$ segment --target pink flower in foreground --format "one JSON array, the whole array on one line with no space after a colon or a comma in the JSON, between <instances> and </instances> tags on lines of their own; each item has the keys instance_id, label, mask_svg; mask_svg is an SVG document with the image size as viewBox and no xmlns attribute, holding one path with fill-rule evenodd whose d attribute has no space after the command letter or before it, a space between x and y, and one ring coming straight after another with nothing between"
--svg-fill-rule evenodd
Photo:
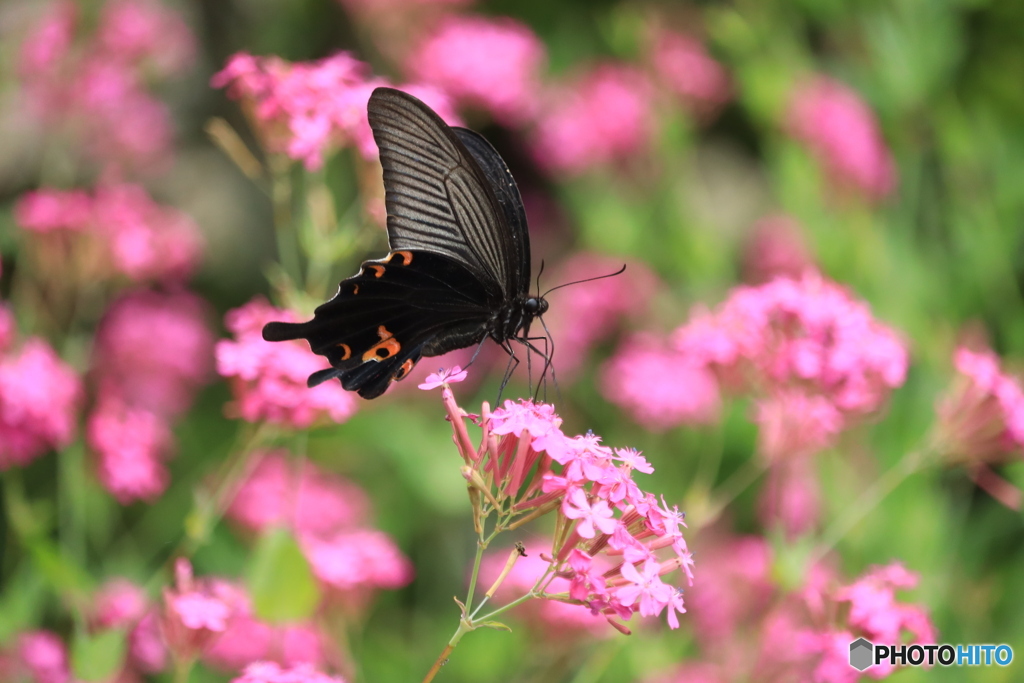
<instances>
[{"instance_id":1,"label":"pink flower in foreground","mask_svg":"<svg viewBox=\"0 0 1024 683\"><path fill-rule=\"evenodd\" d=\"M242 484L227 511L227 517L250 531L258 532L277 526L289 527L298 534L322 537L357 526L365 518L368 504L365 493L353 483L324 471L311 462L290 460L285 451L273 451L262 454L253 454L254 461L258 463L249 476Z\"/></svg>"},{"instance_id":2,"label":"pink flower in foreground","mask_svg":"<svg viewBox=\"0 0 1024 683\"><path fill-rule=\"evenodd\" d=\"M731 78L723 66L709 55L703 44L691 36L664 31L657 31L651 57L657 76L697 114L705 117L715 114L732 96Z\"/></svg>"},{"instance_id":3,"label":"pink flower in foreground","mask_svg":"<svg viewBox=\"0 0 1024 683\"><path fill-rule=\"evenodd\" d=\"M627 328L648 314L651 302L659 286L658 278L642 261L620 259L591 253L581 253L571 257L560 266L549 282L556 286L615 273L626 264L625 272L614 276L561 288L552 293L553 303L551 311L545 317L546 324L557 344L555 351L559 379L575 376L584 364L591 348L616 332L619 327Z\"/></svg>"},{"instance_id":4,"label":"pink flower in foreground","mask_svg":"<svg viewBox=\"0 0 1024 683\"><path fill-rule=\"evenodd\" d=\"M74 371L59 358L47 343L37 338L29 338L18 351L0 356L0 471L16 465L24 465L53 448L61 448L69 444L73 437L82 391L81 383Z\"/></svg>"},{"instance_id":5,"label":"pink flower in foreground","mask_svg":"<svg viewBox=\"0 0 1024 683\"><path fill-rule=\"evenodd\" d=\"M89 418L87 442L95 454L98 476L102 485L123 505L139 500L151 502L165 491L169 482L169 474L164 463L170 455L174 443L170 428L165 419L147 410L128 406L116 399L105 399Z\"/></svg>"},{"instance_id":6,"label":"pink flower in foreground","mask_svg":"<svg viewBox=\"0 0 1024 683\"><path fill-rule=\"evenodd\" d=\"M468 372L456 364L450 369L440 368L437 373L430 374L423 383L419 384L418 388L424 390L431 390L442 386L446 384L464 381L468 377Z\"/></svg>"},{"instance_id":7,"label":"pink flower in foreground","mask_svg":"<svg viewBox=\"0 0 1024 683\"><path fill-rule=\"evenodd\" d=\"M626 410L637 422L654 431L662 431L682 424L709 423L717 419L720 408L718 385L712 373L702 364L689 360L685 355L650 336L636 335L629 338L605 366L602 372L600 385L602 393L607 400Z\"/></svg>"},{"instance_id":8,"label":"pink flower in foreground","mask_svg":"<svg viewBox=\"0 0 1024 683\"><path fill-rule=\"evenodd\" d=\"M340 677L331 676L318 672L312 665L302 664L289 668L283 668L276 663L268 662L259 662L247 666L242 676L233 679L231 683L345 683Z\"/></svg>"},{"instance_id":9,"label":"pink flower in foreground","mask_svg":"<svg viewBox=\"0 0 1024 683\"><path fill-rule=\"evenodd\" d=\"M840 82L824 77L818 77L800 85L793 95L789 105L788 128L795 137L805 143L827 169L837 183L854 187L869 199L881 199L890 194L896 186L895 165L883 139L875 115L855 91Z\"/></svg>"},{"instance_id":10,"label":"pink flower in foreground","mask_svg":"<svg viewBox=\"0 0 1024 683\"><path fill-rule=\"evenodd\" d=\"M554 172L575 175L597 166L605 165L631 157L649 145L652 133L651 88L643 73L629 66L614 64L605 64L595 68L579 82L557 90L547 108L541 111L533 141L533 152L539 163Z\"/></svg>"},{"instance_id":11,"label":"pink flower in foreground","mask_svg":"<svg viewBox=\"0 0 1024 683\"><path fill-rule=\"evenodd\" d=\"M592 432L569 439L560 430L561 421L551 405L529 401L509 402L492 413L485 402L478 421L482 428L480 447L472 445L465 422L470 416L458 406L450 389L441 395L454 431L454 441L465 464L461 472L468 482L477 524L494 510L514 529L517 512L532 518L548 512L559 514L558 529L564 529L558 545L542 558L548 566L545 572L569 581L568 592L563 594L551 584L537 597L582 607L595 615L601 615L619 631L629 631L620 621L639 611L646 616L660 614L667 606L669 627L678 628L677 613L685 612L680 591L653 579L683 568L689 577L692 559L682 534L683 514L642 491L632 479L634 471L653 471L638 452L610 449ZM659 560L655 552L670 549L667 560ZM642 564L643 577L638 584L636 567Z\"/></svg>"},{"instance_id":12,"label":"pink flower in foreground","mask_svg":"<svg viewBox=\"0 0 1024 683\"><path fill-rule=\"evenodd\" d=\"M263 420L304 430L323 418L341 424L356 411L356 399L336 382L327 382L311 389L307 387L307 376L325 366L325 360L309 352L304 342L270 343L262 339L262 327L269 321L297 321L293 313L274 308L261 299L255 299L243 307L227 312L225 325L235 336L235 341L223 340L217 343L215 350L218 374L230 379L235 399L228 407L231 415L253 422Z\"/></svg>"},{"instance_id":13,"label":"pink flower in foreground","mask_svg":"<svg viewBox=\"0 0 1024 683\"><path fill-rule=\"evenodd\" d=\"M128 404L168 417L176 416L188 409L196 393L212 377L214 337L209 325L210 308L200 297L184 292L169 294L145 291L137 291L121 297L111 304L98 328L93 353L93 373L105 393L117 395Z\"/></svg>"},{"instance_id":14,"label":"pink flower in foreground","mask_svg":"<svg viewBox=\"0 0 1024 683\"><path fill-rule=\"evenodd\" d=\"M459 104L484 108L496 119L508 125L519 125L529 118L537 107L536 94L539 87L539 72L545 61L545 51L541 42L525 24L506 18L494 19L461 15L445 18L409 55L406 69L414 78L441 88Z\"/></svg>"}]
</instances>

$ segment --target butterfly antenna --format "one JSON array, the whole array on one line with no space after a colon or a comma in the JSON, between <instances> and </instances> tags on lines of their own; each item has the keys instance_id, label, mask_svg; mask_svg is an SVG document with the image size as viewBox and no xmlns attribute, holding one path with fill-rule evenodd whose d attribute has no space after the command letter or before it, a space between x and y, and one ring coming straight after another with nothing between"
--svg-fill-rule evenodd
<instances>
[{"instance_id":1,"label":"butterfly antenna","mask_svg":"<svg viewBox=\"0 0 1024 683\"><path fill-rule=\"evenodd\" d=\"M540 290L540 278L543 273L545 264L544 260L542 258L540 266L536 280L536 290L539 294Z\"/></svg>"},{"instance_id":2,"label":"butterfly antenna","mask_svg":"<svg viewBox=\"0 0 1024 683\"><path fill-rule=\"evenodd\" d=\"M562 284L548 290L540 296L542 298L546 297L550 292L572 285L584 283L617 276L625 272L627 265L623 263L623 266L616 272L593 277L584 279Z\"/></svg>"}]
</instances>

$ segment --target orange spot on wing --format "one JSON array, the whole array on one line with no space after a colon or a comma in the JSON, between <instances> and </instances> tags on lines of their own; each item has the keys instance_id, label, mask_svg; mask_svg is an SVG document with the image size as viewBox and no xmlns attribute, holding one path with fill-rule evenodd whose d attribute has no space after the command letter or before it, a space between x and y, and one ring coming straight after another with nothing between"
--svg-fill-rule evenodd
<instances>
[{"instance_id":1,"label":"orange spot on wing","mask_svg":"<svg viewBox=\"0 0 1024 683\"><path fill-rule=\"evenodd\" d=\"M408 359L403 363L398 372L395 376L393 380L401 380L405 378L409 373L412 369L415 363L412 359Z\"/></svg>"},{"instance_id":2,"label":"orange spot on wing","mask_svg":"<svg viewBox=\"0 0 1024 683\"><path fill-rule=\"evenodd\" d=\"M359 285L357 284L353 284L353 288L352 295L357 295L359 291Z\"/></svg>"},{"instance_id":3,"label":"orange spot on wing","mask_svg":"<svg viewBox=\"0 0 1024 683\"><path fill-rule=\"evenodd\" d=\"M386 262L390 263L392 259L396 256L401 257L402 261L401 265L406 266L410 264L413 259L413 252L406 250L401 250L390 253L387 258Z\"/></svg>"},{"instance_id":4,"label":"orange spot on wing","mask_svg":"<svg viewBox=\"0 0 1024 683\"><path fill-rule=\"evenodd\" d=\"M343 354L340 360L345 361L343 360L348 360L351 356L351 349L348 345L343 343L340 343L336 345L342 350Z\"/></svg>"},{"instance_id":5,"label":"orange spot on wing","mask_svg":"<svg viewBox=\"0 0 1024 683\"><path fill-rule=\"evenodd\" d=\"M391 357L397 354L401 350L401 345L387 329L383 324L378 329L378 334L381 340L364 353L362 357L362 361L380 361Z\"/></svg>"},{"instance_id":6,"label":"orange spot on wing","mask_svg":"<svg viewBox=\"0 0 1024 683\"><path fill-rule=\"evenodd\" d=\"M383 275L385 270L382 265L375 264L371 264L367 266L373 271L375 277L379 278Z\"/></svg>"}]
</instances>

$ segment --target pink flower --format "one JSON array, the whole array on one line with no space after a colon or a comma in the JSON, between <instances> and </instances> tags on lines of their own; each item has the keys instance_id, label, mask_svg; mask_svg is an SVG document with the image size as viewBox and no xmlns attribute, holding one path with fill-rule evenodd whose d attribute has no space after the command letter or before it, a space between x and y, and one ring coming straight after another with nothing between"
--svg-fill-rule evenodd
<instances>
[{"instance_id":1,"label":"pink flower","mask_svg":"<svg viewBox=\"0 0 1024 683\"><path fill-rule=\"evenodd\" d=\"M716 313L698 313L690 323L678 329L673 336L678 350L694 361L703 363L715 370L726 383L775 389L790 387L827 398L847 419L879 410L890 390L904 383L908 361L906 346L895 331L874 320L867 305L852 298L846 290L814 273L806 273L798 280L780 278L759 287L737 287Z\"/></svg>"},{"instance_id":2,"label":"pink flower","mask_svg":"<svg viewBox=\"0 0 1024 683\"><path fill-rule=\"evenodd\" d=\"M597 529L606 534L612 533L615 529L617 524L612 511L604 500L598 500L593 505L589 502L585 490L576 487L565 499L562 506L562 513L569 519L580 520L575 528L580 537L588 539L594 538Z\"/></svg>"},{"instance_id":3,"label":"pink flower","mask_svg":"<svg viewBox=\"0 0 1024 683\"><path fill-rule=\"evenodd\" d=\"M785 389L774 393L759 401L756 406L754 421L760 428L758 451L771 462L779 462L783 460L795 460L820 451L830 446L844 426L844 416L829 399L821 396L809 396L796 389Z\"/></svg>"},{"instance_id":4,"label":"pink flower","mask_svg":"<svg viewBox=\"0 0 1024 683\"><path fill-rule=\"evenodd\" d=\"M795 458L778 464L769 470L759 503L759 509L768 527L781 526L791 539L811 530L820 517L821 507L821 495L820 486L814 467L814 461L807 458Z\"/></svg>"},{"instance_id":5,"label":"pink flower","mask_svg":"<svg viewBox=\"0 0 1024 683\"><path fill-rule=\"evenodd\" d=\"M201 256L202 240L198 227L187 215L175 209L156 204L141 186L126 184L102 186L91 196L81 191L42 190L25 195L15 207L15 219L22 228L40 234L38 239L45 239L47 233L66 233L65 238L79 240L64 248L77 263L53 263L53 268L69 268L83 273L88 279L109 278L116 272L136 282L145 281L175 282L187 278L197 266Z\"/></svg>"},{"instance_id":6,"label":"pink flower","mask_svg":"<svg viewBox=\"0 0 1024 683\"><path fill-rule=\"evenodd\" d=\"M419 384L417 387L423 390L430 390L444 385L450 383L454 383L464 381L469 373L456 364L450 369L440 368L437 373L430 374L423 383Z\"/></svg>"},{"instance_id":7,"label":"pink flower","mask_svg":"<svg viewBox=\"0 0 1024 683\"><path fill-rule=\"evenodd\" d=\"M262 327L267 321L296 321L293 313L276 309L259 298L242 307L228 312L225 319L226 326L235 336L235 341L223 340L217 343L215 351L218 374L231 380L235 401L227 407L232 415L253 422L262 420L304 429L325 418L340 424L348 419L356 409L356 400L336 382L327 382L311 389L307 387L306 379L311 373L324 367L324 359L309 353L304 343L268 343L262 339Z\"/></svg>"},{"instance_id":8,"label":"pink flower","mask_svg":"<svg viewBox=\"0 0 1024 683\"><path fill-rule=\"evenodd\" d=\"M237 671L255 662L275 661L287 666L303 664L318 666L326 663L324 639L318 631L309 626L273 626L249 616L238 615L232 619L227 630L203 654L203 661L223 670Z\"/></svg>"},{"instance_id":9,"label":"pink flower","mask_svg":"<svg viewBox=\"0 0 1024 683\"><path fill-rule=\"evenodd\" d=\"M164 588L162 628L167 647L179 658L192 658L204 651L220 633L225 632L230 619L236 612L247 609L247 595L235 588L222 582L207 580L193 580L191 564L185 558L177 558L175 565L175 587Z\"/></svg>"},{"instance_id":10,"label":"pink flower","mask_svg":"<svg viewBox=\"0 0 1024 683\"><path fill-rule=\"evenodd\" d=\"M824 77L818 77L804 83L793 93L788 112L788 128L797 139L801 140L828 170L835 182L853 187L869 199L878 200L890 194L896 186L894 162L884 142L874 114L857 93L840 82Z\"/></svg>"},{"instance_id":11,"label":"pink flower","mask_svg":"<svg viewBox=\"0 0 1024 683\"><path fill-rule=\"evenodd\" d=\"M94 615L92 619L100 628L123 628L137 624L143 617L148 610L149 602L145 593L142 588L125 579L116 578L105 583L99 590L93 598L92 611Z\"/></svg>"},{"instance_id":12,"label":"pink flower","mask_svg":"<svg viewBox=\"0 0 1024 683\"><path fill-rule=\"evenodd\" d=\"M130 662L142 672L151 673L157 673L164 670L168 664L168 651L161 630L159 611L154 609L148 612L131 631L128 638L128 652Z\"/></svg>"},{"instance_id":13,"label":"pink flower","mask_svg":"<svg viewBox=\"0 0 1024 683\"><path fill-rule=\"evenodd\" d=\"M575 376L583 365L592 347L615 333L618 327L628 328L648 314L649 304L660 285L656 275L641 261L619 259L585 252L571 257L561 265L551 282L557 286L617 272L625 263L626 271L615 276L565 287L552 294L554 300L551 312L544 317L552 336L557 342L555 353L559 379Z\"/></svg>"},{"instance_id":14,"label":"pink flower","mask_svg":"<svg viewBox=\"0 0 1024 683\"><path fill-rule=\"evenodd\" d=\"M213 368L213 348L215 339L209 326L210 310L206 302L194 295L184 292L169 294L145 291L138 291L122 296L111 304L98 328L93 353L93 373L105 393L118 396L130 405L169 417L177 416L188 409L197 391L210 380Z\"/></svg>"},{"instance_id":15,"label":"pink flower","mask_svg":"<svg viewBox=\"0 0 1024 683\"><path fill-rule=\"evenodd\" d=\"M1003 372L997 355L990 350L974 351L961 347L955 351L954 364L961 377L937 406L945 446L952 460L966 462L1002 462L1012 453L1019 452L1024 446L1024 395L1019 380Z\"/></svg>"},{"instance_id":16,"label":"pink flower","mask_svg":"<svg viewBox=\"0 0 1024 683\"><path fill-rule=\"evenodd\" d=\"M415 79L437 86L449 94L458 104L484 108L497 120L507 125L520 125L531 116L537 107L536 94L539 87L539 72L545 61L545 51L541 42L527 26L508 18L493 19L454 14L442 20L408 56L406 69Z\"/></svg>"},{"instance_id":17,"label":"pink flower","mask_svg":"<svg viewBox=\"0 0 1024 683\"><path fill-rule=\"evenodd\" d=\"M658 77L697 114L706 117L715 114L732 96L732 85L729 75L723 66L710 56L699 40L690 36L659 30L656 34L651 58Z\"/></svg>"},{"instance_id":18,"label":"pink flower","mask_svg":"<svg viewBox=\"0 0 1024 683\"><path fill-rule=\"evenodd\" d=\"M0 471L16 465L24 465L52 448L64 448L73 438L82 391L81 382L72 369L62 361L44 341L33 337L24 343L19 351L0 356Z\"/></svg>"},{"instance_id":19,"label":"pink flower","mask_svg":"<svg viewBox=\"0 0 1024 683\"><path fill-rule=\"evenodd\" d=\"M247 666L242 676L233 679L231 683L345 683L341 678L326 675L319 672L310 664L301 664L288 668L283 668L276 663L268 662L257 662Z\"/></svg>"},{"instance_id":20,"label":"pink flower","mask_svg":"<svg viewBox=\"0 0 1024 683\"><path fill-rule=\"evenodd\" d=\"M100 482L123 506L137 500L151 501L163 494L169 482L169 475L164 464L174 444L169 426L163 418L146 410L127 406L114 397L103 401L90 417L87 432L87 443L94 452Z\"/></svg>"},{"instance_id":21,"label":"pink flower","mask_svg":"<svg viewBox=\"0 0 1024 683\"><path fill-rule=\"evenodd\" d=\"M18 63L18 74L26 79L44 77L50 74L66 57L72 44L77 16L77 9L75 3L70 1L57 1L49 4L46 12L21 45Z\"/></svg>"},{"instance_id":22,"label":"pink flower","mask_svg":"<svg viewBox=\"0 0 1024 683\"><path fill-rule=\"evenodd\" d=\"M223 70L213 76L211 83L215 88L227 87L229 97L241 100L252 117L269 151L288 155L292 159L303 161L308 170L321 168L326 154L342 147L355 146L369 159L376 158L376 146L373 141L366 114L367 101L375 87L388 84L383 80L371 77L369 66L344 52L315 62L290 63L275 57L258 57L239 52L231 58ZM452 123L458 123L451 116L446 97L434 89L412 87L413 95L424 97L424 101Z\"/></svg>"},{"instance_id":23,"label":"pink flower","mask_svg":"<svg viewBox=\"0 0 1024 683\"><path fill-rule=\"evenodd\" d=\"M170 75L180 73L193 62L195 50L195 40L189 28L178 14L153 0L110 0L104 5L96 37L100 49L111 58L134 64L144 64L160 75Z\"/></svg>"},{"instance_id":24,"label":"pink flower","mask_svg":"<svg viewBox=\"0 0 1024 683\"><path fill-rule=\"evenodd\" d=\"M25 672L29 675L34 683L70 683L70 672L66 647L57 635L48 631L33 631L22 634L18 639L18 654Z\"/></svg>"},{"instance_id":25,"label":"pink flower","mask_svg":"<svg viewBox=\"0 0 1024 683\"><path fill-rule=\"evenodd\" d=\"M660 581L660 565L655 559L649 559L644 562L643 572L638 572L634 566L626 561L621 568L622 577L629 582L616 590L616 596L624 606L630 606L639 601L639 609L641 616L657 616L668 605L674 594L674 589Z\"/></svg>"},{"instance_id":26,"label":"pink flower","mask_svg":"<svg viewBox=\"0 0 1024 683\"><path fill-rule=\"evenodd\" d=\"M407 585L413 578L412 564L405 558L389 536L382 532L371 530L357 530L348 532L340 532L322 540L307 536L302 541L302 546L317 578L329 587L362 598L373 588L395 589Z\"/></svg>"},{"instance_id":27,"label":"pink flower","mask_svg":"<svg viewBox=\"0 0 1024 683\"><path fill-rule=\"evenodd\" d=\"M339 3L352 12L371 14L383 14L393 18L406 16L421 8L430 8L434 6L441 8L472 4L473 0L339 0Z\"/></svg>"},{"instance_id":28,"label":"pink flower","mask_svg":"<svg viewBox=\"0 0 1024 683\"><path fill-rule=\"evenodd\" d=\"M540 114L533 142L534 154L540 164L555 173L576 175L596 166L605 165L631 157L648 146L652 135L651 89L643 73L627 65L605 64L594 68L578 82L559 89L550 103Z\"/></svg>"},{"instance_id":29,"label":"pink flower","mask_svg":"<svg viewBox=\"0 0 1024 683\"><path fill-rule=\"evenodd\" d=\"M606 399L624 409L638 422L653 431L663 431L682 424L707 423L717 420L720 408L720 401L717 382L704 365L690 360L683 354L650 336L637 334L628 339L603 369L600 386Z\"/></svg>"},{"instance_id":30,"label":"pink flower","mask_svg":"<svg viewBox=\"0 0 1024 683\"><path fill-rule=\"evenodd\" d=\"M352 483L322 470L311 462L290 461L283 450L253 455L256 466L237 492L227 512L228 517L250 531L259 532L275 526L286 526L298 534L325 537L339 531L350 530L360 523L366 515L368 504L365 493Z\"/></svg>"},{"instance_id":31,"label":"pink flower","mask_svg":"<svg viewBox=\"0 0 1024 683\"><path fill-rule=\"evenodd\" d=\"M682 536L683 514L644 492L632 480L632 471L654 471L638 452L609 448L592 432L568 439L560 430L561 421L551 405L526 400L510 401L492 413L485 402L480 416L471 416L456 403L450 388L441 395L454 432L454 441L465 464L461 472L469 484L475 519L482 525L492 509L505 509L503 523L515 526L517 514L530 515L529 519L549 512L559 514L558 528L564 530L556 546L542 559L568 592L565 596L549 585L534 597L583 606L594 615L603 615L615 628L627 633L628 629L614 618L627 619L637 610L649 610L651 605L626 591L627 601L620 600L614 590L632 582L622 567L652 560L660 577L681 567L692 581L692 557ZM681 596L666 585L662 608L670 606L668 621L672 629L678 626L677 614L685 611ZM464 421L474 419L482 428L480 447L473 446ZM597 567L599 552L612 559L611 569ZM655 552L671 549L671 559L659 562ZM653 582L646 582L644 590L655 590Z\"/></svg>"}]
</instances>

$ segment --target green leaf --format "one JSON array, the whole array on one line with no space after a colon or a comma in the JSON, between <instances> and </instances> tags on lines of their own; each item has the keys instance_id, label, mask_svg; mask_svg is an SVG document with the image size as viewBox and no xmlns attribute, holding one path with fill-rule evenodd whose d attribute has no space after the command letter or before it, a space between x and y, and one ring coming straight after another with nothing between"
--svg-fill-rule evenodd
<instances>
[{"instance_id":1,"label":"green leaf","mask_svg":"<svg viewBox=\"0 0 1024 683\"><path fill-rule=\"evenodd\" d=\"M478 627L485 628L489 628L497 630L501 630L511 632L512 630L511 628L503 623L496 621L485 621L475 625Z\"/></svg>"},{"instance_id":2,"label":"green leaf","mask_svg":"<svg viewBox=\"0 0 1024 683\"><path fill-rule=\"evenodd\" d=\"M113 677L122 667L126 649L126 638L123 630L112 629L93 635L79 633L74 636L71 647L71 663L75 678L85 681L106 681Z\"/></svg>"},{"instance_id":3,"label":"green leaf","mask_svg":"<svg viewBox=\"0 0 1024 683\"><path fill-rule=\"evenodd\" d=\"M257 616L272 623L298 621L309 618L313 613L320 599L320 592L309 565L294 537L285 529L274 529L264 534L258 541L248 576L248 583Z\"/></svg>"}]
</instances>

